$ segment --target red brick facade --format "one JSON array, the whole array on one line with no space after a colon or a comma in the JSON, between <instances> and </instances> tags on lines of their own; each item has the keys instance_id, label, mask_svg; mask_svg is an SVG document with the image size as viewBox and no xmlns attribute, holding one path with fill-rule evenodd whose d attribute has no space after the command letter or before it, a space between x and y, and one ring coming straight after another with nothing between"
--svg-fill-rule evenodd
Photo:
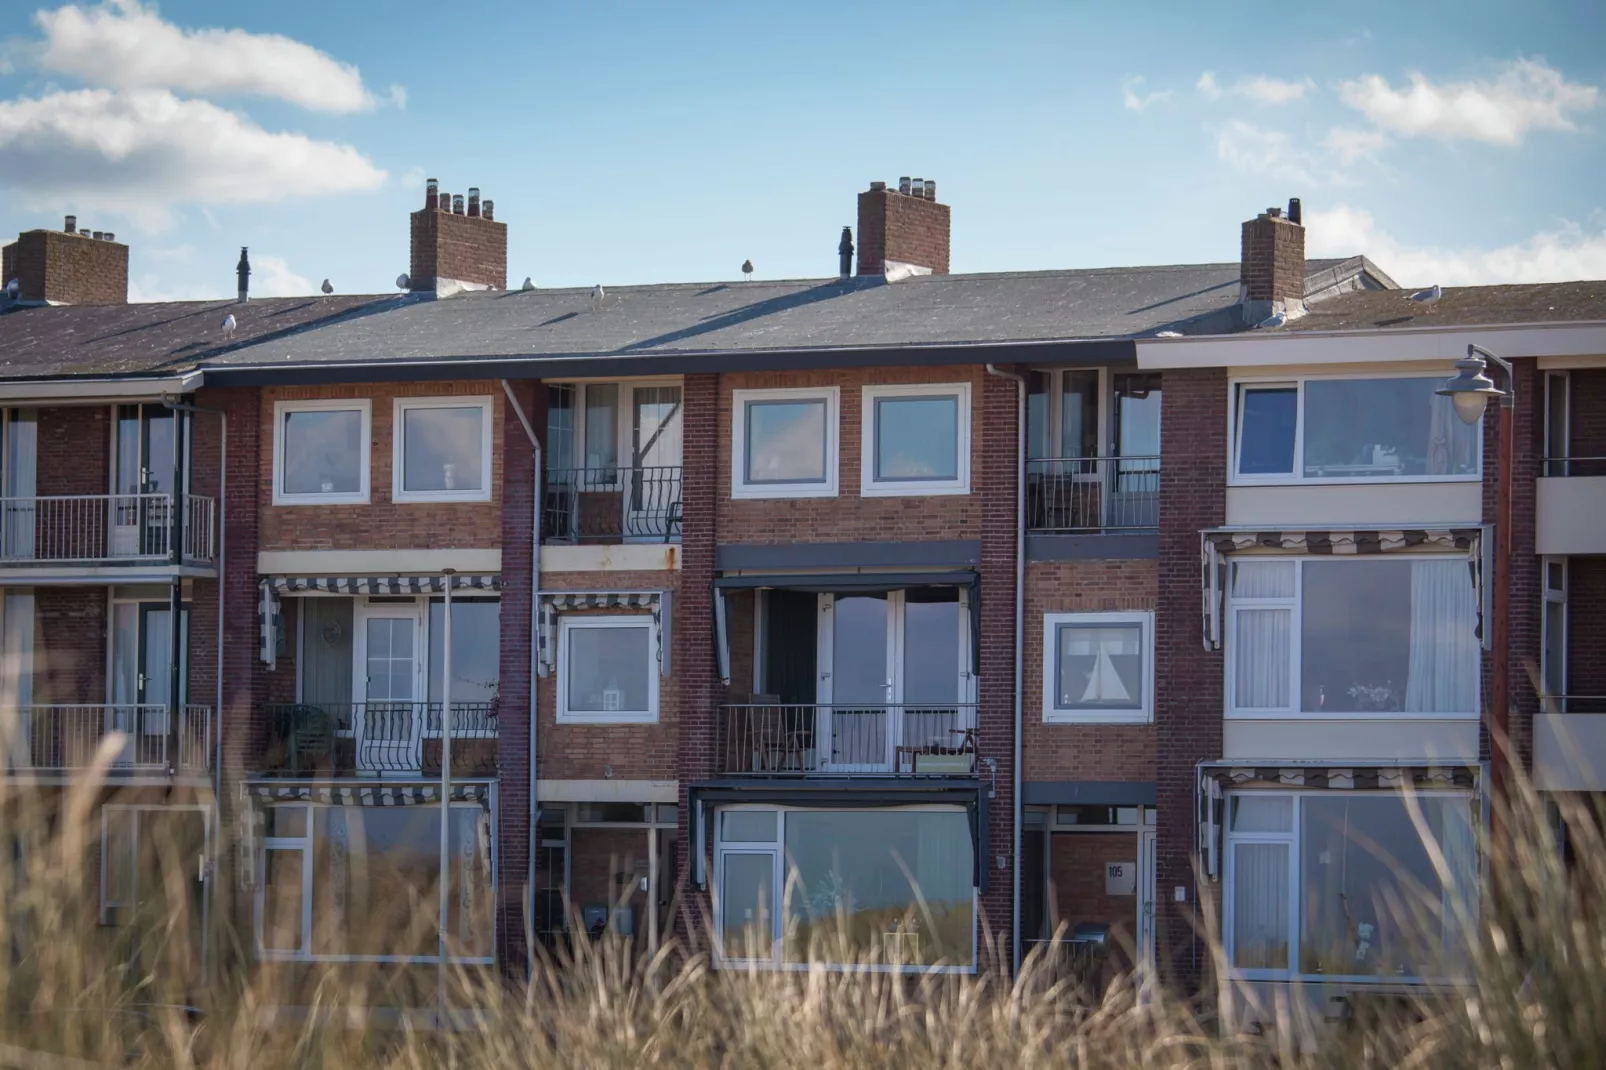
<instances>
[{"instance_id":1,"label":"red brick facade","mask_svg":"<svg viewBox=\"0 0 1606 1070\"><path fill-rule=\"evenodd\" d=\"M117 242L58 231L38 229L21 233L15 242L5 247L0 272L0 285L15 279L19 282L18 297L20 301L80 305L111 305L127 303L129 246Z\"/></svg>"}]
</instances>

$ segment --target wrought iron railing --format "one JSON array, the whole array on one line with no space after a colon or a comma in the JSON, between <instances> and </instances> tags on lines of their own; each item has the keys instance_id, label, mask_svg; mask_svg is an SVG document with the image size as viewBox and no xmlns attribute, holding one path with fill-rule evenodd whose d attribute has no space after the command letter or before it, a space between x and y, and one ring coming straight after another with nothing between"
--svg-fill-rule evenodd
<instances>
[{"instance_id":1,"label":"wrought iron railing","mask_svg":"<svg viewBox=\"0 0 1606 1070\"><path fill-rule=\"evenodd\" d=\"M976 770L976 707L972 704L793 704L758 702L725 704L717 711L718 761L722 774L782 776L825 775L968 775Z\"/></svg>"},{"instance_id":2,"label":"wrought iron railing","mask_svg":"<svg viewBox=\"0 0 1606 1070\"><path fill-rule=\"evenodd\" d=\"M1543 475L1550 477L1593 477L1606 476L1606 456L1562 456L1543 458Z\"/></svg>"},{"instance_id":3,"label":"wrought iron railing","mask_svg":"<svg viewBox=\"0 0 1606 1070\"><path fill-rule=\"evenodd\" d=\"M1026 462L1027 526L1030 531L1047 534L1146 533L1158 529L1160 460L1158 455L1037 459Z\"/></svg>"},{"instance_id":4,"label":"wrought iron railing","mask_svg":"<svg viewBox=\"0 0 1606 1070\"><path fill-rule=\"evenodd\" d=\"M1606 695L1541 695L1540 700L1540 713L1587 714L1606 714Z\"/></svg>"},{"instance_id":5,"label":"wrought iron railing","mask_svg":"<svg viewBox=\"0 0 1606 1070\"><path fill-rule=\"evenodd\" d=\"M543 537L550 542L603 542L629 539L669 541L680 536L682 476L682 466L627 467L629 466L547 469L543 509Z\"/></svg>"},{"instance_id":6,"label":"wrought iron railing","mask_svg":"<svg viewBox=\"0 0 1606 1070\"><path fill-rule=\"evenodd\" d=\"M173 518L172 496L164 493L0 497L0 565L32 565L163 562L172 560ZM215 554L215 500L209 497L185 494L180 545L185 562L212 562Z\"/></svg>"},{"instance_id":7,"label":"wrought iron railing","mask_svg":"<svg viewBox=\"0 0 1606 1070\"><path fill-rule=\"evenodd\" d=\"M108 770L108 775L157 775L178 772L207 772L213 767L214 744L212 706L187 703L178 709L177 754L167 706L151 704L44 704L0 708L0 751L4 756L4 764L14 772L69 773L90 769L106 737L116 734L122 742Z\"/></svg>"},{"instance_id":8,"label":"wrought iron railing","mask_svg":"<svg viewBox=\"0 0 1606 1070\"><path fill-rule=\"evenodd\" d=\"M335 703L305 702L267 705L264 709L264 744L260 769L266 775L298 776L374 772L423 773L440 770L442 750L440 702L391 702ZM496 772L497 702L452 702L450 724L453 773L483 775Z\"/></svg>"}]
</instances>

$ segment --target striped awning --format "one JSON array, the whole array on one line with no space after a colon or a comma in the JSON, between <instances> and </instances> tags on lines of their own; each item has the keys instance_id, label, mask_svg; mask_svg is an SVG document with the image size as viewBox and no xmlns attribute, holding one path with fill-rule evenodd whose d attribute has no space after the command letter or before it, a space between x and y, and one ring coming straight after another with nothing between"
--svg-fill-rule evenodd
<instances>
[{"instance_id":1,"label":"striped awning","mask_svg":"<svg viewBox=\"0 0 1606 1070\"><path fill-rule=\"evenodd\" d=\"M1477 607L1477 635L1483 637L1484 597L1483 571L1485 543L1483 527L1444 528L1256 531L1210 529L1201 533L1201 576L1204 648L1212 650L1221 648L1223 606L1228 588L1227 561L1228 555L1261 552L1299 553L1313 555L1371 555L1404 552L1460 552L1466 554Z\"/></svg>"},{"instance_id":2,"label":"striped awning","mask_svg":"<svg viewBox=\"0 0 1606 1070\"><path fill-rule=\"evenodd\" d=\"M1226 793L1238 788L1290 788L1347 791L1402 790L1408 786L1420 790L1439 789L1478 790L1482 779L1482 766L1459 763L1450 764L1321 766L1211 765L1200 766L1198 790L1200 853L1207 877L1219 880L1226 818Z\"/></svg>"},{"instance_id":3,"label":"striped awning","mask_svg":"<svg viewBox=\"0 0 1606 1070\"><path fill-rule=\"evenodd\" d=\"M637 611L651 614L658 633L657 647L661 676L670 676L669 640L671 592L664 590L635 590L631 591L538 591L540 609L538 635L538 672L542 677L549 675L556 663L557 614L567 611L584 610L608 610Z\"/></svg>"},{"instance_id":4,"label":"striped awning","mask_svg":"<svg viewBox=\"0 0 1606 1070\"><path fill-rule=\"evenodd\" d=\"M258 609L259 627L259 659L272 669L276 664L277 647L281 628L280 596L285 594L316 593L357 596L413 596L445 593L447 577L440 574L419 575L383 575L319 576L273 575L260 577ZM499 591L501 583L500 575L495 573L464 573L450 576L453 591Z\"/></svg>"},{"instance_id":5,"label":"striped awning","mask_svg":"<svg viewBox=\"0 0 1606 1070\"><path fill-rule=\"evenodd\" d=\"M251 797L272 802L304 802L345 806L402 806L439 805L441 797L439 783L372 783L356 782L332 784L278 783L257 782L248 785L246 790ZM489 803L491 785L486 782L453 782L451 786L451 800Z\"/></svg>"}]
</instances>

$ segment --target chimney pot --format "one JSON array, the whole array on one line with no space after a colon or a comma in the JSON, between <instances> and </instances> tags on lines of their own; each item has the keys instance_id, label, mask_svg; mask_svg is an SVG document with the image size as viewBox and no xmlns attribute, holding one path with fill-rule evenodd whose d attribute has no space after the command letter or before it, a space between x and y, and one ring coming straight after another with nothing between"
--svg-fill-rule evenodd
<instances>
[{"instance_id":1,"label":"chimney pot","mask_svg":"<svg viewBox=\"0 0 1606 1070\"><path fill-rule=\"evenodd\" d=\"M112 232L105 232L104 237L106 241L115 241L115 234Z\"/></svg>"},{"instance_id":2,"label":"chimney pot","mask_svg":"<svg viewBox=\"0 0 1606 1070\"><path fill-rule=\"evenodd\" d=\"M925 199L932 201L936 201L936 182L932 179L927 179L925 185Z\"/></svg>"},{"instance_id":3,"label":"chimney pot","mask_svg":"<svg viewBox=\"0 0 1606 1070\"><path fill-rule=\"evenodd\" d=\"M90 237L92 232L86 228L78 230L79 236Z\"/></svg>"},{"instance_id":4,"label":"chimney pot","mask_svg":"<svg viewBox=\"0 0 1606 1070\"><path fill-rule=\"evenodd\" d=\"M437 210L449 213L451 208L451 194L444 192L439 192L437 202Z\"/></svg>"},{"instance_id":5,"label":"chimney pot","mask_svg":"<svg viewBox=\"0 0 1606 1070\"><path fill-rule=\"evenodd\" d=\"M494 201L490 199L485 199L482 204L482 217L487 221L494 221Z\"/></svg>"},{"instance_id":6,"label":"chimney pot","mask_svg":"<svg viewBox=\"0 0 1606 1070\"><path fill-rule=\"evenodd\" d=\"M900 176L898 183L898 192L903 195L910 195L911 189L911 179L907 176Z\"/></svg>"},{"instance_id":7,"label":"chimney pot","mask_svg":"<svg viewBox=\"0 0 1606 1070\"><path fill-rule=\"evenodd\" d=\"M871 192L884 192L887 188L887 184L883 181L872 181L869 188Z\"/></svg>"},{"instance_id":8,"label":"chimney pot","mask_svg":"<svg viewBox=\"0 0 1606 1070\"><path fill-rule=\"evenodd\" d=\"M434 178L428 178L426 181L426 193L425 208L433 208L438 202L438 180Z\"/></svg>"},{"instance_id":9,"label":"chimney pot","mask_svg":"<svg viewBox=\"0 0 1606 1070\"><path fill-rule=\"evenodd\" d=\"M924 179L920 177L915 177L911 180L910 195L923 200L925 196L924 189Z\"/></svg>"},{"instance_id":10,"label":"chimney pot","mask_svg":"<svg viewBox=\"0 0 1606 1070\"><path fill-rule=\"evenodd\" d=\"M1267 210L1267 216L1272 219L1280 219L1282 215L1282 208L1272 207Z\"/></svg>"},{"instance_id":11,"label":"chimney pot","mask_svg":"<svg viewBox=\"0 0 1606 1070\"><path fill-rule=\"evenodd\" d=\"M451 205L452 213L456 215L465 215L465 204L463 195L453 195Z\"/></svg>"},{"instance_id":12,"label":"chimney pot","mask_svg":"<svg viewBox=\"0 0 1606 1070\"><path fill-rule=\"evenodd\" d=\"M481 211L480 190L476 187L470 187L468 191L467 208L467 214L472 217L480 217Z\"/></svg>"},{"instance_id":13,"label":"chimney pot","mask_svg":"<svg viewBox=\"0 0 1606 1070\"><path fill-rule=\"evenodd\" d=\"M1290 198L1288 203L1287 216L1288 220L1297 225L1302 225L1302 205L1299 197Z\"/></svg>"},{"instance_id":14,"label":"chimney pot","mask_svg":"<svg viewBox=\"0 0 1606 1070\"><path fill-rule=\"evenodd\" d=\"M103 240L104 236L103 232L92 232L91 237L95 240Z\"/></svg>"},{"instance_id":15,"label":"chimney pot","mask_svg":"<svg viewBox=\"0 0 1606 1070\"><path fill-rule=\"evenodd\" d=\"M66 233L71 234L76 233L77 227L77 217L74 215L66 215L64 229Z\"/></svg>"}]
</instances>

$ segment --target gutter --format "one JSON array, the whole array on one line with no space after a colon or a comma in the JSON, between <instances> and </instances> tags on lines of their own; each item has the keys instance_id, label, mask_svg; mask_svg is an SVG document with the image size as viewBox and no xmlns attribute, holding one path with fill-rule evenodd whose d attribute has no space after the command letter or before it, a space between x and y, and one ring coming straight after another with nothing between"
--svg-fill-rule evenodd
<instances>
[{"instance_id":1,"label":"gutter","mask_svg":"<svg viewBox=\"0 0 1606 1070\"><path fill-rule=\"evenodd\" d=\"M539 625L539 605L542 504L541 495L542 469L542 449L530 420L515 396L507 379L501 379L501 384L508 401L530 441L532 452L532 543L530 629L529 640L528 765L527 880L522 913L526 921L525 941L531 942L533 935L533 898L535 890L538 804L536 795L538 722L537 630ZM526 947L527 982L533 980L535 958L532 947Z\"/></svg>"},{"instance_id":2,"label":"gutter","mask_svg":"<svg viewBox=\"0 0 1606 1070\"><path fill-rule=\"evenodd\" d=\"M989 375L1014 381L1017 385L1017 407L1016 570L1014 641L1013 705L1012 832L1011 846L1012 868L1012 966L1015 976L1019 973L1021 961L1021 848L1023 819L1022 789L1023 667L1023 650L1025 555L1025 469L1027 445L1027 381L1024 375L999 369L993 364L986 364L986 370Z\"/></svg>"}]
</instances>

